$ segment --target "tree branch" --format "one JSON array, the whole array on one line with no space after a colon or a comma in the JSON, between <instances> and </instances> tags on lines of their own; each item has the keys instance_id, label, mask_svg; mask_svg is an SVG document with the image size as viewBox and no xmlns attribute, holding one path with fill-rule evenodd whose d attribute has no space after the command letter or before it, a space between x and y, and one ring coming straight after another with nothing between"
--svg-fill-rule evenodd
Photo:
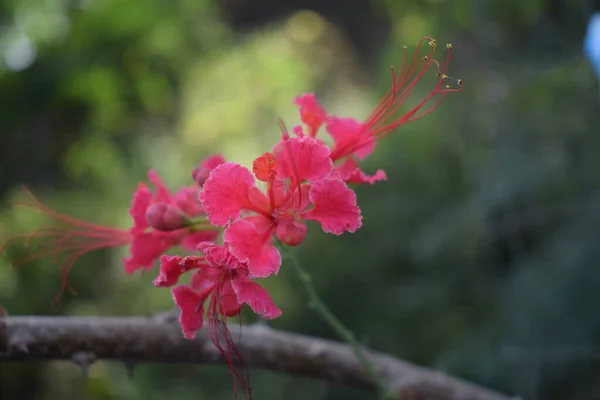
<instances>
[{"instance_id":1,"label":"tree branch","mask_svg":"<svg viewBox=\"0 0 600 400\"><path fill-rule=\"evenodd\" d=\"M173 315L153 317L48 317L32 316L12 317L0 315L0 362L47 360L71 360L79 364L84 370L97 359L118 359L129 363L144 362L173 363L223 363L221 355L203 329L195 340L185 340ZM374 390L375 386L364 372L348 346L331 341L276 331L260 325L242 327L241 342L238 347L248 365L305 376L320 378L354 387ZM442 373L419 367L384 354L373 352L367 352L375 367L401 399L456 400L509 400L505 396ZM231 326L232 336L236 338L239 331L237 326Z\"/></svg>"}]
</instances>

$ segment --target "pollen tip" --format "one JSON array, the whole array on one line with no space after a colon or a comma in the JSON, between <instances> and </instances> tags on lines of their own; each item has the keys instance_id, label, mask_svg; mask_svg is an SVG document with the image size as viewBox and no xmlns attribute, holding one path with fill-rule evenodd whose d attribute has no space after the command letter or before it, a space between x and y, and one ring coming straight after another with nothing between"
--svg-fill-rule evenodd
<instances>
[{"instance_id":1,"label":"pollen tip","mask_svg":"<svg viewBox=\"0 0 600 400\"><path fill-rule=\"evenodd\" d=\"M451 50L453 47L451 43L447 43L449 44L446 44L446 48L449 50Z\"/></svg>"}]
</instances>

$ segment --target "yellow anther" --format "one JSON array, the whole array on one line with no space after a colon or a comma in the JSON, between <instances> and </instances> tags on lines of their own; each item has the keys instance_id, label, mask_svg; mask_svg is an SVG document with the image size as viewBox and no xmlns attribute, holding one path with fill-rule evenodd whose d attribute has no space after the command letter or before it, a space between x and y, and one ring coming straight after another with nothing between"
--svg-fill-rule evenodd
<instances>
[{"instance_id":1,"label":"yellow anther","mask_svg":"<svg viewBox=\"0 0 600 400\"><path fill-rule=\"evenodd\" d=\"M451 48L452 50L452 45L453 44L450 43L446 44L446 48L450 50Z\"/></svg>"},{"instance_id":2,"label":"yellow anther","mask_svg":"<svg viewBox=\"0 0 600 400\"><path fill-rule=\"evenodd\" d=\"M405 45L402 46L403 50L407 50L409 48Z\"/></svg>"},{"instance_id":3,"label":"yellow anther","mask_svg":"<svg viewBox=\"0 0 600 400\"><path fill-rule=\"evenodd\" d=\"M446 89L450 89L451 88L450 85L446 85L445 87Z\"/></svg>"},{"instance_id":4,"label":"yellow anther","mask_svg":"<svg viewBox=\"0 0 600 400\"><path fill-rule=\"evenodd\" d=\"M424 56L423 58L426 62L427 60L428 62L429 58L428 56Z\"/></svg>"},{"instance_id":5,"label":"yellow anther","mask_svg":"<svg viewBox=\"0 0 600 400\"><path fill-rule=\"evenodd\" d=\"M463 83L462 79L458 79L457 81L458 85L462 86L462 81Z\"/></svg>"},{"instance_id":6,"label":"yellow anther","mask_svg":"<svg viewBox=\"0 0 600 400\"><path fill-rule=\"evenodd\" d=\"M441 77L444 81L446 79L449 77L445 74L442 74Z\"/></svg>"},{"instance_id":7,"label":"yellow anther","mask_svg":"<svg viewBox=\"0 0 600 400\"><path fill-rule=\"evenodd\" d=\"M434 49L436 48L436 44L437 44L435 39L430 41L428 42L430 43L428 43L431 48Z\"/></svg>"}]
</instances>

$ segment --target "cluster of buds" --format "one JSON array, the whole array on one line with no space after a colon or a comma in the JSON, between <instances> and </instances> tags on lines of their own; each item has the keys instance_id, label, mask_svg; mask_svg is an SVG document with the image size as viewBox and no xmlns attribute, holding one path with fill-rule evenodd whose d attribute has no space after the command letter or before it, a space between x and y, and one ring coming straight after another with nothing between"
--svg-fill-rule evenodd
<instances>
[{"instance_id":1,"label":"cluster of buds","mask_svg":"<svg viewBox=\"0 0 600 400\"><path fill-rule=\"evenodd\" d=\"M184 338L192 339L205 324L213 341L228 362L233 372L234 386L241 385L247 395L251 397L248 374L227 328L227 318L238 315L244 303L261 318L272 319L281 315L266 290L255 281L278 274L283 259L274 241L289 246L298 246L306 239L308 229L305 221L316 221L324 232L336 235L354 232L362 226L362 217L355 193L348 184L369 184L388 179L382 169L370 175L360 169L359 162L372 153L377 142L403 124L425 116L438 106L447 93L460 91L463 83L457 79L455 87L447 84L451 45L446 45L447 57L443 67L433 58L436 47L436 41L428 37L420 41L413 56L408 60L406 49L399 74L392 67L392 86L365 121L328 114L311 93L294 98L302 123L294 127L291 136L281 122L281 138L271 149L254 159L251 170L237 163L227 162L219 155L210 156L192 171L193 184L172 194L154 171L150 171L148 178L155 190L141 182L134 193L130 213L134 224L129 230L122 230L96 225L60 214L43 205L29 193L32 201L29 205L63 222L67 228L43 229L28 235L28 239L43 239L41 250L22 261L64 253L69 253L64 265L63 289L67 287L67 273L77 259L90 251L117 246L129 246L131 255L123 261L126 273L151 269L158 259L160 266L158 275L153 282L156 287L170 287L175 305L180 309L180 322ZM432 66L436 68L437 80L432 90L415 106L399 115L398 111L418 82ZM174 246L189 251L185 256L164 255ZM318 137L322 129L333 139L331 147ZM429 48L428 56L419 55L425 42ZM189 275L189 284L179 284L183 275Z\"/></svg>"}]
</instances>

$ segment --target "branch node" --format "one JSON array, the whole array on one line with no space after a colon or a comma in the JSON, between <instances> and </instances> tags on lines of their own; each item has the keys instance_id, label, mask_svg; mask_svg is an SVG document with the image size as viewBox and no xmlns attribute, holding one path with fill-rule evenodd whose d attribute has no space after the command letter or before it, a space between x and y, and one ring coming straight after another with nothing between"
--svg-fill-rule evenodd
<instances>
[{"instance_id":1,"label":"branch node","mask_svg":"<svg viewBox=\"0 0 600 400\"><path fill-rule=\"evenodd\" d=\"M137 363L132 360L128 359L126 359L123 361L127 374L128 378L131 380L133 379L136 366L137 366Z\"/></svg>"},{"instance_id":2,"label":"branch node","mask_svg":"<svg viewBox=\"0 0 600 400\"><path fill-rule=\"evenodd\" d=\"M27 354L29 353L29 350L26 341L21 338L15 338L9 340L9 344L8 346L9 350Z\"/></svg>"},{"instance_id":3,"label":"branch node","mask_svg":"<svg viewBox=\"0 0 600 400\"><path fill-rule=\"evenodd\" d=\"M72 361L79 366L83 376L87 378L89 372L89 368L97 359L96 354L86 351L76 351L72 356Z\"/></svg>"}]
</instances>

